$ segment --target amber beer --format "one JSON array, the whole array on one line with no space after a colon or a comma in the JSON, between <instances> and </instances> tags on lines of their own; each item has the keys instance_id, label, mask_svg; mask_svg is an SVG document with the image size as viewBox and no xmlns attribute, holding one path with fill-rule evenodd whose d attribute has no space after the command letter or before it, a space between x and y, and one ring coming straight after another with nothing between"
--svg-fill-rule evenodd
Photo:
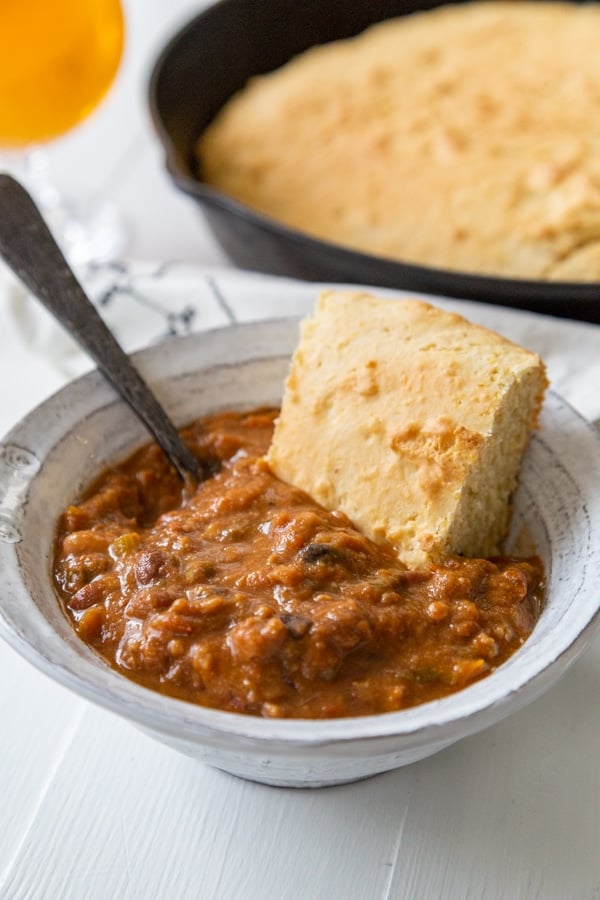
<instances>
[{"instance_id":1,"label":"amber beer","mask_svg":"<svg viewBox=\"0 0 600 900\"><path fill-rule=\"evenodd\" d=\"M46 141L66 132L87 116L100 101L114 78L122 52L124 27L121 7L118 0L0 0L0 147L19 148Z\"/></svg>"}]
</instances>

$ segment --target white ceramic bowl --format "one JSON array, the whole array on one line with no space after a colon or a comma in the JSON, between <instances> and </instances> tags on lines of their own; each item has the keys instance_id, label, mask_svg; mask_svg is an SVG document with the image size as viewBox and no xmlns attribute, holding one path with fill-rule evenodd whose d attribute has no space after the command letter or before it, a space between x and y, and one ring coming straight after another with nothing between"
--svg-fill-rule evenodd
<instances>
[{"instance_id":1,"label":"white ceramic bowl","mask_svg":"<svg viewBox=\"0 0 600 900\"><path fill-rule=\"evenodd\" d=\"M0 442L0 633L28 660L60 683L124 717L170 746L238 776L274 785L317 786L352 781L410 763L431 754L521 708L551 686L584 649L600 619L600 442L592 428L555 394L548 397L540 431L531 439L514 505L513 539L528 531L548 569L548 603L529 641L506 663L489 677L450 697L396 713L325 721L272 720L211 710L159 695L135 684L113 671L78 638L58 605L51 578L54 531L59 514L109 461L119 460L147 439L142 427L97 372L73 382L31 413ZM136 355L136 362L178 424L215 409L278 403L290 354L297 340L297 321L287 320L238 326L167 342Z\"/></svg>"}]
</instances>

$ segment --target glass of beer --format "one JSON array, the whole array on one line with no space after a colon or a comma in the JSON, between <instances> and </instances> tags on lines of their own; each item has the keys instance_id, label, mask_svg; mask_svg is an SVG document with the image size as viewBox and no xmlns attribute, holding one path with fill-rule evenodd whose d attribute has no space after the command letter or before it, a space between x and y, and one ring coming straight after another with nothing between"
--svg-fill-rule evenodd
<instances>
[{"instance_id":1,"label":"glass of beer","mask_svg":"<svg viewBox=\"0 0 600 900\"><path fill-rule=\"evenodd\" d=\"M95 109L114 80L123 51L124 27L122 8L118 0L0 0L0 149L35 162L29 173L37 172L37 180L25 177L43 209L49 213L50 224L65 232L56 236L69 244L68 233L77 238L79 245L74 261L84 262L85 223L77 222L57 203L57 192L49 185L40 186L40 147L71 130ZM86 238L90 243L87 253L92 259L95 236L90 232ZM107 248L106 233L101 240Z\"/></svg>"}]
</instances>

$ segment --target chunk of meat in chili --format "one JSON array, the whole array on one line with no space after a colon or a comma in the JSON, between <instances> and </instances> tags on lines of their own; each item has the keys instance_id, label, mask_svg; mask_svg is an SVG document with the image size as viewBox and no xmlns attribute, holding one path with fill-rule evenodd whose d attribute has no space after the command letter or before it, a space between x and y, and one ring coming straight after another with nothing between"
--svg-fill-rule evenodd
<instances>
[{"instance_id":1,"label":"chunk of meat in chili","mask_svg":"<svg viewBox=\"0 0 600 900\"><path fill-rule=\"evenodd\" d=\"M185 501L177 478L156 446L150 446L101 478L81 503L68 509L61 522L54 572L66 609L80 635L117 670L149 688L210 707L263 716L309 718L351 716L397 710L448 695L494 671L526 640L539 616L543 600L544 575L539 559L454 559L414 572L399 564L391 548L369 542L342 514L326 512L301 492L275 479L262 457L270 440L276 410L259 410L249 414L224 413L195 423L183 432L187 443L213 474Z\"/></svg>"}]
</instances>

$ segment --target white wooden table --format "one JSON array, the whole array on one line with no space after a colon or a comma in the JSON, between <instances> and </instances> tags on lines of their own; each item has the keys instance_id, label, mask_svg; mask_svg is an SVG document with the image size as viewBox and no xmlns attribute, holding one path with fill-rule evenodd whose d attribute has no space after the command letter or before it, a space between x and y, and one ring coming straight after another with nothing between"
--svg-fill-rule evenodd
<instances>
[{"instance_id":1,"label":"white wooden table","mask_svg":"<svg viewBox=\"0 0 600 900\"><path fill-rule=\"evenodd\" d=\"M600 641L596 644L555 689L518 715L419 764L357 784L314 792L273 789L240 781L174 754L112 715L94 707L43 677L5 645L0 643L0 900L154 900L229 898L237 900L364 900L589 900L600 897ZM146 78L156 50L172 30L202 4L186 0L128 0L129 41L127 57L114 91L92 120L51 149L52 174L66 191L85 201L104 196L117 201L131 225L130 256L141 259L179 258L212 265L226 262L190 202L175 192L163 171L160 147L153 136L145 101ZM4 433L19 416L62 382L62 377L32 353L26 360L7 332L0 333L0 433Z\"/></svg>"}]
</instances>

